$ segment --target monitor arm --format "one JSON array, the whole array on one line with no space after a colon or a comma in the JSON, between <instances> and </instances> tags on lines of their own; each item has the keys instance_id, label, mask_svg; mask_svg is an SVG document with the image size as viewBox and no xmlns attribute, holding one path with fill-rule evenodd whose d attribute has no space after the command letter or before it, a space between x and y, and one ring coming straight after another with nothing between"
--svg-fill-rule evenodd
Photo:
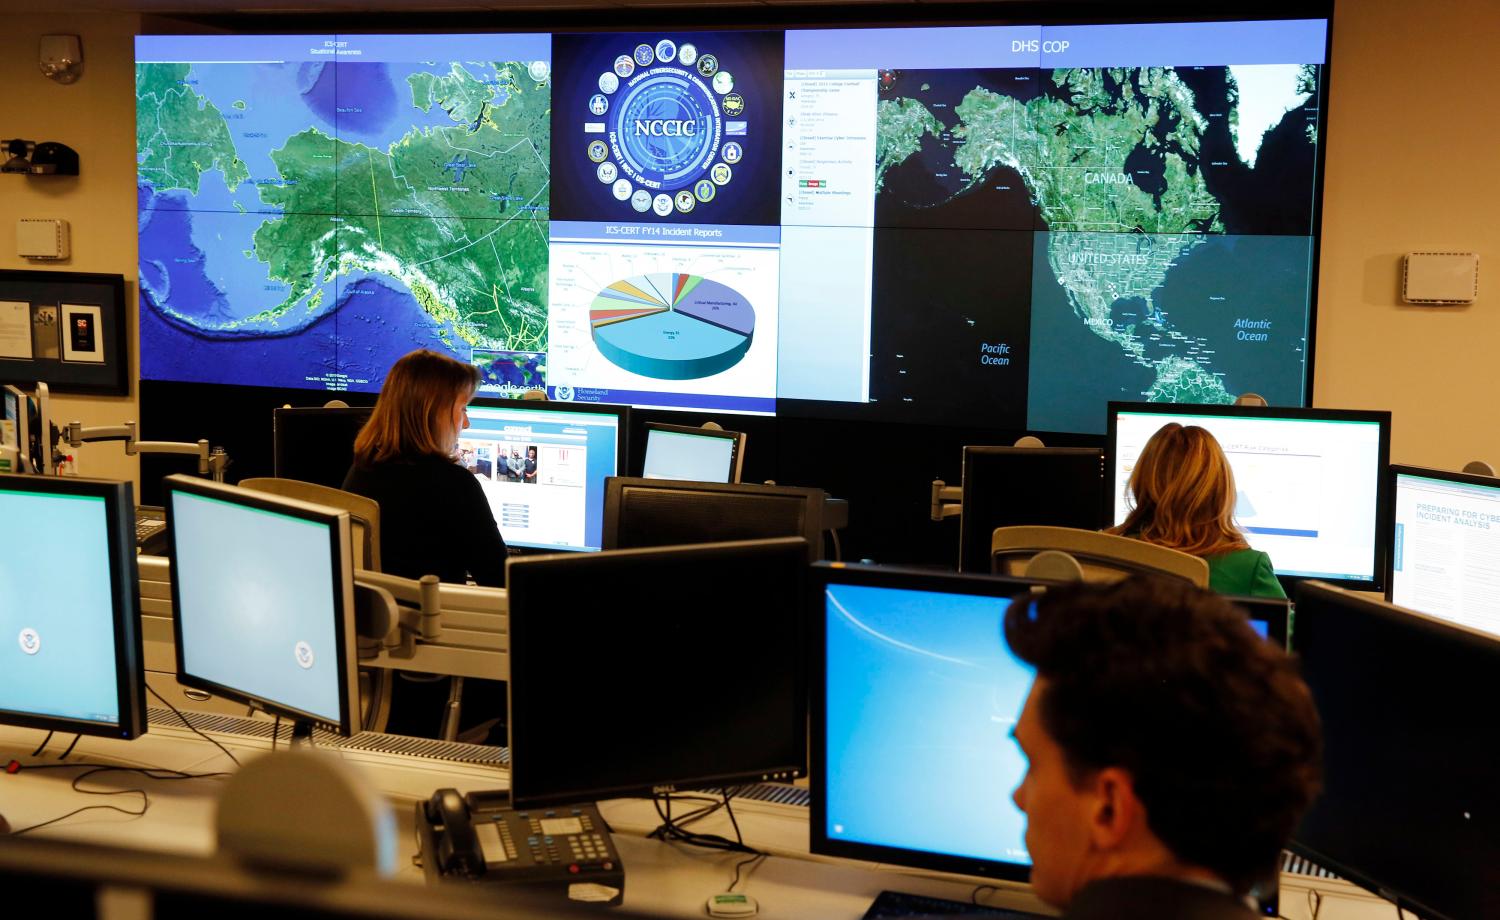
<instances>
[{"instance_id":1,"label":"monitor arm","mask_svg":"<svg viewBox=\"0 0 1500 920\"><path fill-rule=\"evenodd\" d=\"M207 440L201 439L196 442L142 441L136 439L136 421L128 421L119 426L105 426L83 427L79 421L69 423L62 436L70 446L77 448L83 444L110 441L124 441L126 456L142 454L172 454L198 457L198 472L200 476L211 476L216 482L223 482L230 458L222 448L211 448Z\"/></svg>"}]
</instances>

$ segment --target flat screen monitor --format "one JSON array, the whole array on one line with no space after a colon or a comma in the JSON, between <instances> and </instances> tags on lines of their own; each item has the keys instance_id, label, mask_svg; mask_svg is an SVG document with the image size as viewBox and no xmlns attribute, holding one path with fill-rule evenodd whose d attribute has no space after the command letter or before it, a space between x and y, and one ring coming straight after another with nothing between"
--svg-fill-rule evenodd
<instances>
[{"instance_id":1,"label":"flat screen monitor","mask_svg":"<svg viewBox=\"0 0 1500 920\"><path fill-rule=\"evenodd\" d=\"M960 572L988 573L991 569L991 536L997 527L1019 525L1045 525L1097 530L1104 526L1103 501L1104 492L1103 451L1097 448L1037 448L994 446L965 446L963 450L962 513L960 520Z\"/></svg>"},{"instance_id":2,"label":"flat screen monitor","mask_svg":"<svg viewBox=\"0 0 1500 920\"><path fill-rule=\"evenodd\" d=\"M1236 596L1228 596L1226 599L1245 612L1253 629L1263 638L1283 649L1288 649L1291 624L1291 604L1287 599L1281 598Z\"/></svg>"},{"instance_id":3,"label":"flat screen monitor","mask_svg":"<svg viewBox=\"0 0 1500 920\"><path fill-rule=\"evenodd\" d=\"M284 407L273 410L274 476L314 483L334 488L342 488L344 480L353 463L355 439L373 411L373 407Z\"/></svg>"},{"instance_id":4,"label":"flat screen monitor","mask_svg":"<svg viewBox=\"0 0 1500 920\"><path fill-rule=\"evenodd\" d=\"M1500 696L1500 642L1486 633L1326 586L1306 583L1297 592L1293 646L1320 713L1324 737L1324 788L1292 837L1292 851L1431 920L1500 916L1500 790L1493 775L1500 760L1500 736L1486 723L1484 704Z\"/></svg>"},{"instance_id":5,"label":"flat screen monitor","mask_svg":"<svg viewBox=\"0 0 1500 920\"><path fill-rule=\"evenodd\" d=\"M804 772L806 756L806 705L804 646L806 547L800 538L511 559L508 566L510 677L511 792L516 808L794 777Z\"/></svg>"},{"instance_id":6,"label":"flat screen monitor","mask_svg":"<svg viewBox=\"0 0 1500 920\"><path fill-rule=\"evenodd\" d=\"M740 483L746 437L745 433L651 422L646 424L646 446L642 477L649 479L664 479L728 483Z\"/></svg>"},{"instance_id":7,"label":"flat screen monitor","mask_svg":"<svg viewBox=\"0 0 1500 920\"><path fill-rule=\"evenodd\" d=\"M1235 518L1252 548L1268 553L1279 577L1314 578L1363 590L1382 590L1385 573L1384 546L1381 538L1391 426L1390 412L1236 406L1195 406L1143 403L1109 403L1107 477L1114 524L1123 523L1128 513L1127 494L1130 475L1147 441L1166 423L1204 427L1215 437L1230 462L1237 490Z\"/></svg>"},{"instance_id":8,"label":"flat screen monitor","mask_svg":"<svg viewBox=\"0 0 1500 920\"><path fill-rule=\"evenodd\" d=\"M607 482L605 509L604 549L619 549L796 536L806 540L810 562L821 557L823 506L827 496L821 489L747 484L723 484L615 477Z\"/></svg>"},{"instance_id":9,"label":"flat screen monitor","mask_svg":"<svg viewBox=\"0 0 1500 920\"><path fill-rule=\"evenodd\" d=\"M174 474L166 479L166 512L178 679L181 683L300 722L321 725L344 735L352 734L358 702L350 529L348 512Z\"/></svg>"},{"instance_id":10,"label":"flat screen monitor","mask_svg":"<svg viewBox=\"0 0 1500 920\"><path fill-rule=\"evenodd\" d=\"M1500 636L1500 566L1496 566L1500 543L1500 478L1395 465L1391 466L1392 518L1387 598L1404 607Z\"/></svg>"},{"instance_id":11,"label":"flat screen monitor","mask_svg":"<svg viewBox=\"0 0 1500 920\"><path fill-rule=\"evenodd\" d=\"M0 554L0 723L129 739L146 731L145 691L138 597L132 484L68 477L0 475L0 517L7 538Z\"/></svg>"},{"instance_id":12,"label":"flat screen monitor","mask_svg":"<svg viewBox=\"0 0 1500 920\"><path fill-rule=\"evenodd\" d=\"M37 401L16 386L4 385L4 417L14 423L16 432L16 445L20 453L21 471L34 473L42 471L41 436L42 421Z\"/></svg>"},{"instance_id":13,"label":"flat screen monitor","mask_svg":"<svg viewBox=\"0 0 1500 920\"><path fill-rule=\"evenodd\" d=\"M1003 620L1014 596L1026 593L1031 583L1008 578L821 563L812 567L809 588L812 645L809 650L811 827L811 852L1023 881L1031 863L1024 841L1026 818L1010 798L1026 773L1026 760L1011 735L1031 686L1035 670L1012 655L1003 637Z\"/></svg>"},{"instance_id":14,"label":"flat screen monitor","mask_svg":"<svg viewBox=\"0 0 1500 920\"><path fill-rule=\"evenodd\" d=\"M477 477L507 546L554 551L598 551L602 546L606 479L625 469L628 406L548 401L480 399L468 406L469 426L459 435L460 462Z\"/></svg>"}]
</instances>

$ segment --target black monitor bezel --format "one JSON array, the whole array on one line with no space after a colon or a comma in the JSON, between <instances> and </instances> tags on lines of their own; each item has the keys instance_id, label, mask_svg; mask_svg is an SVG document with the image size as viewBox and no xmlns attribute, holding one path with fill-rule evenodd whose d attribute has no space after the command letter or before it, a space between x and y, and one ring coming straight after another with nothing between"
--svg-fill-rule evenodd
<instances>
[{"instance_id":1,"label":"black monitor bezel","mask_svg":"<svg viewBox=\"0 0 1500 920\"><path fill-rule=\"evenodd\" d=\"M133 739L147 732L146 687L135 538L133 483L85 478L0 474L0 490L102 498L105 503L106 526L115 652L117 721L110 723L0 710L0 723L67 733Z\"/></svg>"},{"instance_id":2,"label":"black monitor bezel","mask_svg":"<svg viewBox=\"0 0 1500 920\"><path fill-rule=\"evenodd\" d=\"M1386 516L1382 523L1384 537L1386 541L1384 598L1389 603L1393 599L1395 554L1394 550L1398 478L1403 475L1449 482L1457 484L1481 486L1493 489L1500 497L1500 477L1496 477L1401 464L1390 464L1387 468L1387 492L1390 498L1386 505ZM1441 616L1429 613L1425 615L1444 620Z\"/></svg>"},{"instance_id":3,"label":"black monitor bezel","mask_svg":"<svg viewBox=\"0 0 1500 920\"><path fill-rule=\"evenodd\" d=\"M644 426L646 446L643 456L640 478L665 479L672 481L692 481L668 477L645 477L645 459L649 454L652 433L657 431L683 434L698 437L714 438L731 442L730 468L727 472L729 477L725 482L738 485L741 481L746 434L742 432L656 422L647 422Z\"/></svg>"},{"instance_id":4,"label":"black monitor bezel","mask_svg":"<svg viewBox=\"0 0 1500 920\"><path fill-rule=\"evenodd\" d=\"M306 417L313 418L345 417L358 418L368 421L374 410L373 406L358 407L354 406L340 407L294 407L286 406L273 409L273 475L279 478L287 478L285 474L289 468L288 457L293 446L287 441L285 427L287 420Z\"/></svg>"},{"instance_id":5,"label":"black monitor bezel","mask_svg":"<svg viewBox=\"0 0 1500 920\"><path fill-rule=\"evenodd\" d=\"M592 568L619 565L622 561L661 562L663 568L692 565L703 560L728 555L760 554L772 559L788 554L805 558L804 540L797 537L778 538L607 551L588 554L555 554L511 558L507 565L507 590L509 597L509 639L512 652L507 699L507 717L511 741L511 797L513 808L533 808L628 796L649 796L660 792L707 788L724 788L769 780L789 781L801 775L807 764L806 702L807 696L805 644L795 654L805 665L798 669L795 696L802 730L793 732L796 764L766 764L759 767L710 775L659 778L659 782L610 783L584 789L527 791L525 739L532 723L529 716L517 712L516 699L526 700L534 679L544 693L546 683L556 675L532 675L527 669L526 654L515 655L513 650L526 648L529 627L527 615L516 616L517 607L525 611L535 573L542 570L542 591L555 579L587 579ZM555 722L542 720L535 734L542 738L561 729ZM806 630L801 623L785 639L790 642L805 643ZM543 616L552 616L550 592L537 601ZM797 603L793 610L794 617L805 613L805 607ZM805 579L806 566L797 568ZM516 743L518 728L523 743Z\"/></svg>"},{"instance_id":6,"label":"black monitor bezel","mask_svg":"<svg viewBox=\"0 0 1500 920\"><path fill-rule=\"evenodd\" d=\"M1314 606L1320 601L1353 609L1361 615L1410 626L1414 630L1443 636L1443 640L1488 650L1500 661L1500 647L1495 636L1458 624L1374 598L1364 597L1330 583L1311 580L1300 584L1295 602L1305 610L1308 597L1314 598ZM1445 914L1391 886L1364 874L1357 868L1300 840L1300 823L1285 846L1288 850L1397 905L1430 920L1459 920L1456 916ZM1294 629L1292 645L1293 654L1302 660L1302 649L1298 648ZM1413 782L1427 782L1430 778L1418 777Z\"/></svg>"},{"instance_id":7,"label":"black monitor bezel","mask_svg":"<svg viewBox=\"0 0 1500 920\"><path fill-rule=\"evenodd\" d=\"M259 709L271 715L320 726L347 738L357 730L358 691L356 637L354 618L352 542L348 512L178 474L163 478L165 519L167 523L169 570L176 677L180 684ZM248 692L189 672L185 665L177 540L180 532L175 522L175 492L301 519L328 527L329 547L337 581L333 594L336 664L338 675L340 720L334 721L283 702L257 696Z\"/></svg>"},{"instance_id":8,"label":"black monitor bezel","mask_svg":"<svg viewBox=\"0 0 1500 920\"><path fill-rule=\"evenodd\" d=\"M989 860L830 838L827 833L827 763L824 754L827 743L827 670L827 623L824 597L828 584L860 585L1010 599L1056 582L986 574L946 572L901 567L821 562L811 566L807 594L808 619L809 783L810 790L809 845L810 853L1025 883L1030 878L1030 864ZM1004 643L1004 636L997 633L996 642Z\"/></svg>"},{"instance_id":9,"label":"black monitor bezel","mask_svg":"<svg viewBox=\"0 0 1500 920\"><path fill-rule=\"evenodd\" d=\"M1267 639L1277 644L1279 648L1289 651L1292 613L1292 604L1285 598L1225 595L1225 599L1247 614L1249 620L1262 620L1267 623Z\"/></svg>"},{"instance_id":10,"label":"black monitor bezel","mask_svg":"<svg viewBox=\"0 0 1500 920\"><path fill-rule=\"evenodd\" d=\"M1320 421L1377 423L1379 427L1373 549L1371 580L1333 578L1326 575L1305 575L1277 574L1278 580L1287 588L1312 580L1363 591L1378 592L1386 590L1387 549L1389 541L1385 528L1389 513L1390 491L1388 474L1393 413L1385 410L1331 409L1322 408L1184 404L1110 401L1107 410L1105 481L1105 517L1113 525L1114 498L1118 487L1115 476L1119 413L1124 412L1170 416L1189 416L1194 415L1254 419L1259 418Z\"/></svg>"},{"instance_id":11,"label":"black monitor bezel","mask_svg":"<svg viewBox=\"0 0 1500 920\"><path fill-rule=\"evenodd\" d=\"M828 498L823 490L814 488L744 483L713 483L617 476L606 479L604 510L604 527L601 539L605 550L619 550L620 511L622 495L628 489L645 489L683 493L691 492L748 495L761 495L780 498L800 498L807 504L800 538L807 543L809 563L821 559L824 502Z\"/></svg>"},{"instance_id":12,"label":"black monitor bezel","mask_svg":"<svg viewBox=\"0 0 1500 920\"><path fill-rule=\"evenodd\" d=\"M515 409L522 412L552 412L591 413L597 415L610 415L616 418L617 424L615 467L617 473L626 469L628 456L628 441L631 407L619 404L532 399L515 399L488 397L476 397L469 402L468 406L492 409ZM592 547L569 548L546 544L525 542L506 538L507 546L534 552L549 553L594 552ZM604 511L601 507L601 527L603 528ZM601 549L603 546L603 529L601 529ZM607 497L603 503L607 508ZM459 438L464 438L461 430Z\"/></svg>"},{"instance_id":13,"label":"black monitor bezel","mask_svg":"<svg viewBox=\"0 0 1500 920\"><path fill-rule=\"evenodd\" d=\"M1043 457L1077 457L1094 456L1101 466L1099 506L1096 510L1096 523L1093 530L1107 526L1104 504L1109 495L1104 489L1103 469L1106 457L1103 447L1023 447L996 445L965 445L962 454L961 502L968 506L975 476L976 460L983 457L1006 456ZM960 514L959 571L983 574L990 570L990 546L986 543L982 567L976 568L965 567L965 557L973 521L969 515Z\"/></svg>"}]
</instances>

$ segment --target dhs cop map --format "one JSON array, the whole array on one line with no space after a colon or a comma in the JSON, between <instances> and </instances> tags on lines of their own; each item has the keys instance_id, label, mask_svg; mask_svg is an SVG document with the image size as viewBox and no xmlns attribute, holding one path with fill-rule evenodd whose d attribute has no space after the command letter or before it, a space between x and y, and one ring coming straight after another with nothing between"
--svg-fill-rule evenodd
<instances>
[{"instance_id":1,"label":"dhs cop map","mask_svg":"<svg viewBox=\"0 0 1500 920\"><path fill-rule=\"evenodd\" d=\"M145 380L376 392L394 360L417 347L439 351L480 368L482 395L515 396L540 388L554 399L711 411L1085 432L1102 431L1107 400L1225 403L1250 390L1281 406L1305 402L1328 24L1325 19L1094 25L431 35L139 36L135 45L141 368Z\"/></svg>"}]
</instances>

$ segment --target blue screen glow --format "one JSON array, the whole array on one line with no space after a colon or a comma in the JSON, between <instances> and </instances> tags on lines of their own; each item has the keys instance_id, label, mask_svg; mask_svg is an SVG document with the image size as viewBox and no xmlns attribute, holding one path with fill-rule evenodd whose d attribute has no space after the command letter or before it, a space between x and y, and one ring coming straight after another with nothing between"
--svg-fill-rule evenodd
<instances>
[{"instance_id":1,"label":"blue screen glow","mask_svg":"<svg viewBox=\"0 0 1500 920\"><path fill-rule=\"evenodd\" d=\"M1026 771L1026 760L1010 735L1029 690L1034 671L1009 653L1000 628L1009 603L1007 599L867 586L829 585L824 599L827 624L827 835L831 839L988 860L1030 865L1024 843L1025 817L1010 800Z\"/></svg>"}]
</instances>

